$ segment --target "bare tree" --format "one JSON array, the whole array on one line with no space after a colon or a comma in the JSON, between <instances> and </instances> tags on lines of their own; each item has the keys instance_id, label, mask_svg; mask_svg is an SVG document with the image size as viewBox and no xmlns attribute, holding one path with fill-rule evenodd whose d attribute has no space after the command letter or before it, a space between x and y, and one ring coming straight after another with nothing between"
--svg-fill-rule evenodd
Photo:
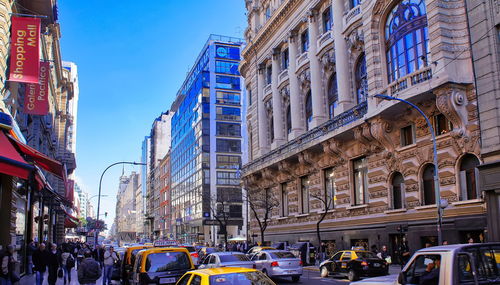
<instances>
[{"instance_id":1,"label":"bare tree","mask_svg":"<svg viewBox=\"0 0 500 285\"><path fill-rule=\"evenodd\" d=\"M247 192L246 198L248 205L252 211L257 222L259 226L261 238L261 243L264 244L265 239L264 235L269 223L272 213L275 208L279 207L280 203L270 188L260 189L251 189L253 190L248 189Z\"/></svg>"},{"instance_id":2,"label":"bare tree","mask_svg":"<svg viewBox=\"0 0 500 285\"><path fill-rule=\"evenodd\" d=\"M319 219L316 224L316 232L319 244L319 253L321 256L323 249L321 243L320 225L327 215L329 210L333 204L334 198L332 193L328 193L328 192L325 188L323 192L321 189L317 189L317 190L310 194L310 196L316 199L321 202L322 207L322 211L320 212L319 213Z\"/></svg>"},{"instance_id":3,"label":"bare tree","mask_svg":"<svg viewBox=\"0 0 500 285\"><path fill-rule=\"evenodd\" d=\"M213 216L219 224L220 232L224 233L224 241L225 247L227 247L228 237L227 231L227 227L230 215L229 214L229 210L225 208L229 207L229 203L230 202L225 199L220 199L215 195L213 195L211 200L212 200L210 204L210 210Z\"/></svg>"}]
</instances>

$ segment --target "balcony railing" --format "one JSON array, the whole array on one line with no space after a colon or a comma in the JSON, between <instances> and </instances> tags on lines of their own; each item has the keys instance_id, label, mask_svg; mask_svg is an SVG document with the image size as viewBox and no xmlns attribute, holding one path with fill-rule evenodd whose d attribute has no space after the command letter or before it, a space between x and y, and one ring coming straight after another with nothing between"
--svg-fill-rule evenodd
<instances>
[{"instance_id":1,"label":"balcony railing","mask_svg":"<svg viewBox=\"0 0 500 285\"><path fill-rule=\"evenodd\" d=\"M271 91L272 87L271 84L268 84L268 85L264 87L264 96L265 96L270 93L271 93L272 89Z\"/></svg>"},{"instance_id":2,"label":"balcony railing","mask_svg":"<svg viewBox=\"0 0 500 285\"><path fill-rule=\"evenodd\" d=\"M292 155L294 151L300 150L309 143L317 140L326 134L349 124L362 118L367 112L367 103L366 101L342 113L330 120L302 135L273 150L259 158L256 159L244 165L242 169L243 176L263 167L267 164L278 159L283 159L287 156Z\"/></svg>"},{"instance_id":3,"label":"balcony railing","mask_svg":"<svg viewBox=\"0 0 500 285\"><path fill-rule=\"evenodd\" d=\"M278 76L278 82L280 83L287 79L288 77L288 70L286 69L282 71Z\"/></svg>"},{"instance_id":4,"label":"balcony railing","mask_svg":"<svg viewBox=\"0 0 500 285\"><path fill-rule=\"evenodd\" d=\"M333 37L332 35L332 31L328 31L319 36L317 43L318 49L318 51L321 51L327 42Z\"/></svg>"},{"instance_id":5,"label":"balcony railing","mask_svg":"<svg viewBox=\"0 0 500 285\"><path fill-rule=\"evenodd\" d=\"M361 5L357 5L357 6L353 8L349 11L345 15L343 19L344 23L344 30L346 29L353 23L360 18L361 12L362 12ZM359 14L359 18L358 16Z\"/></svg>"},{"instance_id":6,"label":"balcony railing","mask_svg":"<svg viewBox=\"0 0 500 285\"><path fill-rule=\"evenodd\" d=\"M296 60L296 68L297 70L308 61L308 52L306 51L299 55Z\"/></svg>"},{"instance_id":7,"label":"balcony railing","mask_svg":"<svg viewBox=\"0 0 500 285\"><path fill-rule=\"evenodd\" d=\"M410 87L429 80L432 78L432 71L430 67L426 67L425 69L419 70L413 73L409 74L402 78L390 84L389 83L388 89L390 93L390 95L394 95Z\"/></svg>"}]
</instances>

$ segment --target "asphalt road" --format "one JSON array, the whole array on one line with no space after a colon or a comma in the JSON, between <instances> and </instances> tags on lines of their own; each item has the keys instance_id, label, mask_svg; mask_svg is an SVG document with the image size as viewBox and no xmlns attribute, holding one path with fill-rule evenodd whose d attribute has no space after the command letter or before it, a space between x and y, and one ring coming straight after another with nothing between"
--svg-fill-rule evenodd
<instances>
[{"instance_id":1,"label":"asphalt road","mask_svg":"<svg viewBox=\"0 0 500 285\"><path fill-rule=\"evenodd\" d=\"M320 285L318 284L327 285L331 284L340 285L346 285L350 282L346 279L329 277L327 278L321 278L320 275L319 271L308 270L304 270L301 278L299 282L298 283L294 283L289 279L276 279L274 280L276 284L293 284L316 285Z\"/></svg>"}]
</instances>

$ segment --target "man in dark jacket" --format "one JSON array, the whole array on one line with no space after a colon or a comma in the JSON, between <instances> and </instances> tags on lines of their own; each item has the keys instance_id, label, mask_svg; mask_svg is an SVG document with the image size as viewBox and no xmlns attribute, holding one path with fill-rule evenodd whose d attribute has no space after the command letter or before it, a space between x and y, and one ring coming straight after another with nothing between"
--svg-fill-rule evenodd
<instances>
[{"instance_id":1,"label":"man in dark jacket","mask_svg":"<svg viewBox=\"0 0 500 285\"><path fill-rule=\"evenodd\" d=\"M48 270L49 268L48 281L49 285L55 285L58 277L57 274L60 267L60 253L57 249L57 245L53 243L51 246L48 256Z\"/></svg>"},{"instance_id":2,"label":"man in dark jacket","mask_svg":"<svg viewBox=\"0 0 500 285\"><path fill-rule=\"evenodd\" d=\"M94 257L95 260L100 264L101 268L103 267L104 257L104 250L100 245L96 245L96 247L93 253Z\"/></svg>"},{"instance_id":3,"label":"man in dark jacket","mask_svg":"<svg viewBox=\"0 0 500 285\"><path fill-rule=\"evenodd\" d=\"M44 243L40 243L38 249L33 252L33 260L34 270L36 273L36 283L37 285L41 285L43 284L44 274L48 265L49 258L49 254L46 250L45 245Z\"/></svg>"},{"instance_id":4,"label":"man in dark jacket","mask_svg":"<svg viewBox=\"0 0 500 285\"><path fill-rule=\"evenodd\" d=\"M78 280L81 285L95 285L97 280L101 277L102 271L101 267L100 267L99 263L92 258L92 254L89 250L84 253L85 258L78 267Z\"/></svg>"}]
</instances>

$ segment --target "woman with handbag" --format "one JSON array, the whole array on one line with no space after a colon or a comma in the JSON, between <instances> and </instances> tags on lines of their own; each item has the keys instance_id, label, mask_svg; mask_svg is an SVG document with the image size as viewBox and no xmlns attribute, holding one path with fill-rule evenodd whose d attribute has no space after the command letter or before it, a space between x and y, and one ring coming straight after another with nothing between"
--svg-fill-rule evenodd
<instances>
[{"instance_id":1,"label":"woman with handbag","mask_svg":"<svg viewBox=\"0 0 500 285\"><path fill-rule=\"evenodd\" d=\"M16 284L20 280L19 275L15 271L15 265L17 262L14 255L14 248L12 245L8 245L4 251L0 255L0 285L5 285Z\"/></svg>"},{"instance_id":2,"label":"woman with handbag","mask_svg":"<svg viewBox=\"0 0 500 285\"><path fill-rule=\"evenodd\" d=\"M63 253L61 255L61 266L63 270L63 272L64 284L69 283L70 285L71 281L71 271L75 264L75 260L73 256L68 248L65 248Z\"/></svg>"}]
</instances>

